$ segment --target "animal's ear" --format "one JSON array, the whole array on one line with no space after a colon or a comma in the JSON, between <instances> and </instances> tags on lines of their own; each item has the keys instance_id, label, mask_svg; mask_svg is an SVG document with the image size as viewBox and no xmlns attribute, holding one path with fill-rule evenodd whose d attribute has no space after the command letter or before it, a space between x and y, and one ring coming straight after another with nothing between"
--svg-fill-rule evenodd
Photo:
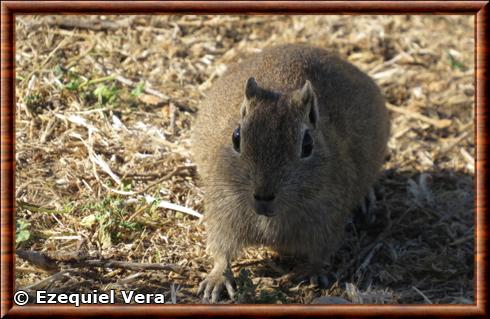
<instances>
[{"instance_id":1,"label":"animal's ear","mask_svg":"<svg viewBox=\"0 0 490 319\"><path fill-rule=\"evenodd\" d=\"M254 77L250 77L246 82L245 87L245 99L249 100L255 97L257 97L256 96L258 92L258 86L256 81Z\"/></svg>"},{"instance_id":2,"label":"animal's ear","mask_svg":"<svg viewBox=\"0 0 490 319\"><path fill-rule=\"evenodd\" d=\"M312 85L308 79L305 83L300 91L300 97L299 101L301 104L305 112L305 118L315 129L319 118L319 114L317 102L317 98Z\"/></svg>"},{"instance_id":3,"label":"animal's ear","mask_svg":"<svg viewBox=\"0 0 490 319\"><path fill-rule=\"evenodd\" d=\"M257 97L260 88L258 86L256 81L254 77L251 77L246 81L244 89L245 92L244 96L244 100L241 107L240 112L242 118L246 116L247 112L248 113L253 100Z\"/></svg>"}]
</instances>

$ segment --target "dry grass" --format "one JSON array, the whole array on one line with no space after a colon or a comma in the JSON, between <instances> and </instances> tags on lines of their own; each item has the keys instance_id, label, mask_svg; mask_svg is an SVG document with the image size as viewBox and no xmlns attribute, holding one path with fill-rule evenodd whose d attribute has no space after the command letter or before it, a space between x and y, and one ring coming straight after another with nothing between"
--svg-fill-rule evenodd
<instances>
[{"instance_id":1,"label":"dry grass","mask_svg":"<svg viewBox=\"0 0 490 319\"><path fill-rule=\"evenodd\" d=\"M266 248L248 249L234 265L241 291L239 302L308 303L318 296L338 296L357 303L474 303L474 143L473 128L474 92L473 16L197 16L51 17L19 16L16 22L16 183L18 248L45 252L54 256L75 255L150 263L174 263L187 269L183 274L155 270L139 271L100 268L69 270L43 281L52 275L18 258L16 262L16 287L68 292L115 289L133 289L144 292L161 292L181 303L200 302L195 293L202 274L211 268L210 259L205 254L205 230L190 213L177 211L184 207L203 213L203 197L189 153L189 136L193 119L206 90L230 63L247 54L275 44L302 41L333 49L371 75L381 87L392 111L393 133L389 143L390 157L378 184L375 214L370 222L357 218L347 227L345 244L335 257L330 271L334 284L330 289L320 290L282 280L292 262L281 262Z\"/></svg>"}]
</instances>

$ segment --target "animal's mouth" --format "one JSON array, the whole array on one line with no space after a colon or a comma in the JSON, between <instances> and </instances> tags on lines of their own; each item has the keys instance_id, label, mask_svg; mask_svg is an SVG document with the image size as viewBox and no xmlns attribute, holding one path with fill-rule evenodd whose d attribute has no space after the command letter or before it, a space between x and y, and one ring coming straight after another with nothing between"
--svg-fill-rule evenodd
<instances>
[{"instance_id":1,"label":"animal's mouth","mask_svg":"<svg viewBox=\"0 0 490 319\"><path fill-rule=\"evenodd\" d=\"M268 217L272 217L276 215L277 211L278 210L274 209L274 205L273 201L269 201L255 200L254 203L254 210L257 214L262 215Z\"/></svg>"}]
</instances>

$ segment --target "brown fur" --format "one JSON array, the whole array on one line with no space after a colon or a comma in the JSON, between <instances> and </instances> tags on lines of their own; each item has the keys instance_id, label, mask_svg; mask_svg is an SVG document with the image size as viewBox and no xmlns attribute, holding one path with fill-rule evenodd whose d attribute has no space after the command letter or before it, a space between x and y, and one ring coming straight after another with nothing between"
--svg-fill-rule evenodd
<instances>
[{"instance_id":1,"label":"brown fur","mask_svg":"<svg viewBox=\"0 0 490 319\"><path fill-rule=\"evenodd\" d=\"M203 284L206 299L212 291L215 302L222 286L228 284L222 273L228 271L231 260L244 247L258 245L269 246L279 251L308 256L316 272L337 248L352 210L359 204L374 182L384 159L389 130L389 121L383 98L377 86L368 76L352 65L325 50L304 45L286 45L272 48L230 67L227 73L214 84L202 105L193 131L192 148L205 191L205 219L208 251L215 259L215 267ZM253 193L275 193L274 208L276 215L269 217L257 214L253 208ZM313 153L310 158L299 158L304 128L309 128L314 141ZM258 87L254 98L245 97L245 84L250 77L255 77ZM239 124L241 128L240 154L233 149L232 133ZM308 79L314 92L309 99L301 91Z\"/></svg>"}]
</instances>

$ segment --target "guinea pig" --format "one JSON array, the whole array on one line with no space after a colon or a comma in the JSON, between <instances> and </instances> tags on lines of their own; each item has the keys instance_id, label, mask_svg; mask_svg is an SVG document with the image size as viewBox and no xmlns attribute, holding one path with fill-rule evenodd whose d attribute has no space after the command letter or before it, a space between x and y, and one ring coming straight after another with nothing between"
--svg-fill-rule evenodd
<instances>
[{"instance_id":1,"label":"guinea pig","mask_svg":"<svg viewBox=\"0 0 490 319\"><path fill-rule=\"evenodd\" d=\"M351 217L353 209L359 205L373 185L384 160L390 128L390 123L384 99L378 87L370 77L351 64L326 50L306 45L291 44L270 48L229 67L226 73L213 84L201 105L193 128L191 148L203 187L205 211L203 219L207 234L207 251L214 260L214 267L199 288L199 293L204 293L203 302L217 302L224 287L232 299L235 293L230 265L233 259L242 249L252 246L267 246L281 253L293 254L307 257L309 266L306 270L313 284L325 282L324 265L342 242L344 227Z\"/></svg>"}]
</instances>

